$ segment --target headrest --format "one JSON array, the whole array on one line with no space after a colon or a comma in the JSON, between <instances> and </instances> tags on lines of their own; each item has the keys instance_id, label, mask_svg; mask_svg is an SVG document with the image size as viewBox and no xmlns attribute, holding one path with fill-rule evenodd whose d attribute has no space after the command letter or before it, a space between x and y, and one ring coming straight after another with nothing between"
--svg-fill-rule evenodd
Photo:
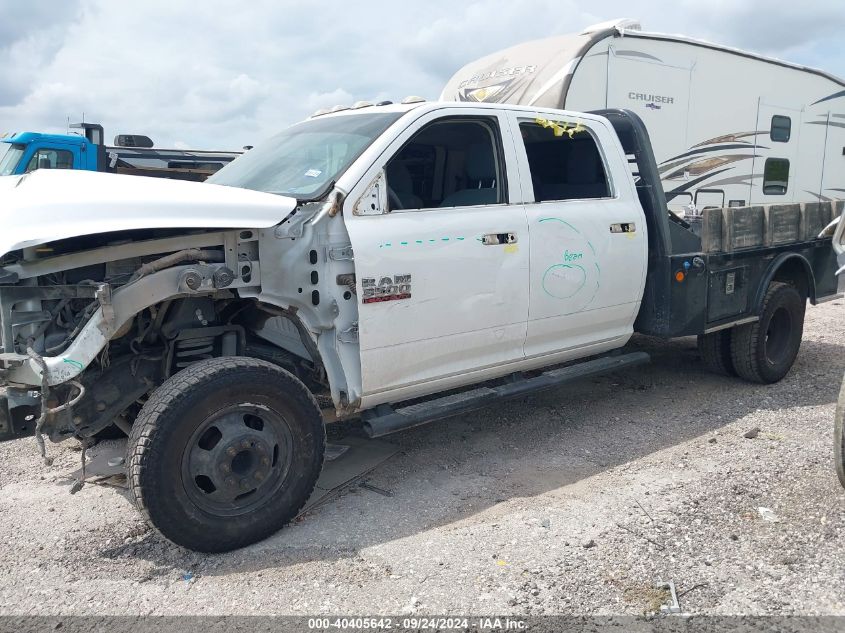
<instances>
[{"instance_id":1,"label":"headrest","mask_svg":"<svg viewBox=\"0 0 845 633\"><path fill-rule=\"evenodd\" d=\"M594 184L602 181L601 172L601 161L597 150L593 143L584 143L579 147L572 147L567 158L567 176L566 180L568 184Z\"/></svg>"},{"instance_id":2,"label":"headrest","mask_svg":"<svg viewBox=\"0 0 845 633\"><path fill-rule=\"evenodd\" d=\"M469 146L467 155L466 170L468 177L472 180L496 180L496 170L494 157L492 146L488 143L480 143Z\"/></svg>"}]
</instances>

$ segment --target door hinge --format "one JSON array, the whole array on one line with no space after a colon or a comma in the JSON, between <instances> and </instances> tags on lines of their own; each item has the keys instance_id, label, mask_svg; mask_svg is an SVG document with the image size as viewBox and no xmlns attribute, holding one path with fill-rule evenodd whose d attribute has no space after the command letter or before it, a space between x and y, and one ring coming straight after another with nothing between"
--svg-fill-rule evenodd
<instances>
[{"instance_id":1,"label":"door hinge","mask_svg":"<svg viewBox=\"0 0 845 633\"><path fill-rule=\"evenodd\" d=\"M351 245L347 246L328 248L328 259L335 261L345 261L354 259L354 253Z\"/></svg>"},{"instance_id":2,"label":"door hinge","mask_svg":"<svg viewBox=\"0 0 845 633\"><path fill-rule=\"evenodd\" d=\"M337 340L342 343L356 343L359 341L359 337L358 322L354 322L351 327L345 330L339 331L337 335Z\"/></svg>"}]
</instances>

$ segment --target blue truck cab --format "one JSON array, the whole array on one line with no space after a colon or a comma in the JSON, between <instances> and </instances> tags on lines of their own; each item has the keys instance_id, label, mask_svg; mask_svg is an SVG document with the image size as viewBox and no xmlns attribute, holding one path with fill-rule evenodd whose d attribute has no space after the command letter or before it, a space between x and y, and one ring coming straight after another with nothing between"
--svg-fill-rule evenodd
<instances>
[{"instance_id":1,"label":"blue truck cab","mask_svg":"<svg viewBox=\"0 0 845 633\"><path fill-rule=\"evenodd\" d=\"M97 151L104 148L102 141L103 135L102 126L82 123L86 128L86 136L76 135L45 134L34 132L25 132L9 135L0 140L10 145L0 159L0 175L18 175L42 168L99 171L105 170L105 165L101 166L101 161L105 162L105 152Z\"/></svg>"},{"instance_id":2,"label":"blue truck cab","mask_svg":"<svg viewBox=\"0 0 845 633\"><path fill-rule=\"evenodd\" d=\"M195 150L153 149L153 141L147 136L122 134L115 137L115 146L105 146L103 128L100 124L78 123L69 127L82 130L82 134L46 134L34 132L25 132L0 136L0 142L7 144L5 151L0 146L0 176L22 175L38 169L68 169L120 173L187 180L202 181L239 155L241 152L224 152Z\"/></svg>"}]
</instances>

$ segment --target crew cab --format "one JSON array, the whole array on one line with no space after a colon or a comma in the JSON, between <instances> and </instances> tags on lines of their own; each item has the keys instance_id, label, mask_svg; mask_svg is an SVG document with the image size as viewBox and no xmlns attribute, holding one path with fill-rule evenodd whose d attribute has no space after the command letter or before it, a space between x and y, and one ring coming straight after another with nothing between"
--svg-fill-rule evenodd
<instances>
[{"instance_id":1,"label":"crew cab","mask_svg":"<svg viewBox=\"0 0 845 633\"><path fill-rule=\"evenodd\" d=\"M703 359L714 369L760 383L777 382L788 372L800 348L805 305L832 297L836 291L829 225L842 208L834 203L777 208L710 209L694 226L668 212L647 133L637 115L621 110L581 113L522 106L411 102L402 104L364 105L318 114L259 145L201 184L102 174L35 172L0 190L5 226L0 239L0 374L7 387L0 403L0 430L7 438L33 433L40 439L90 438L114 426L128 434L127 475L138 509L167 539L199 551L224 551L265 538L296 516L313 489L324 459L326 407L336 419L361 417L365 432L375 437L528 392L647 362L647 354L623 350L634 331L665 338L698 335Z\"/></svg>"}]
</instances>

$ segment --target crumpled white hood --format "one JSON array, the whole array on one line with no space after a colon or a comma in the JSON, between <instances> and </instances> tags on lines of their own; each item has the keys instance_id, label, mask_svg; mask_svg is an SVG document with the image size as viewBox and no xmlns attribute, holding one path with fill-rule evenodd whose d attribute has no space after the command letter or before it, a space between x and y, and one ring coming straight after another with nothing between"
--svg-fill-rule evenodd
<instances>
[{"instance_id":1,"label":"crumpled white hood","mask_svg":"<svg viewBox=\"0 0 845 633\"><path fill-rule=\"evenodd\" d=\"M24 176L0 176L0 256L14 250L65 238L116 231L150 228L237 228L252 229L267 228L279 223L294 209L297 203L293 198L219 185L147 177L68 170L38 170Z\"/></svg>"}]
</instances>

